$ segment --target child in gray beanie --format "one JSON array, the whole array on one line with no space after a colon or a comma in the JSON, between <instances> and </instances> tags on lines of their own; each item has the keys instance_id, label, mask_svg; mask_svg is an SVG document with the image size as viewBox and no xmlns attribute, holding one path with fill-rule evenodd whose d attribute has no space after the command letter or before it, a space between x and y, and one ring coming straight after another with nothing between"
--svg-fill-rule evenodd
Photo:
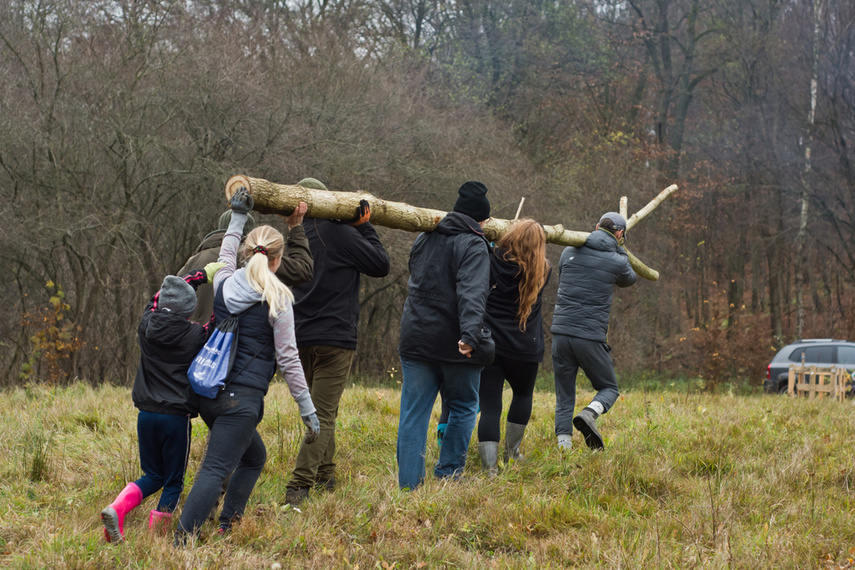
<instances>
[{"instance_id":1,"label":"child in gray beanie","mask_svg":"<svg viewBox=\"0 0 855 570\"><path fill-rule=\"evenodd\" d=\"M160 307L163 310L186 318L195 310L197 301L196 296L195 289L183 279L173 275L169 275L165 277L159 293Z\"/></svg>"},{"instance_id":2,"label":"child in gray beanie","mask_svg":"<svg viewBox=\"0 0 855 570\"><path fill-rule=\"evenodd\" d=\"M137 425L141 469L144 475L124 488L112 503L101 511L105 539L110 543L124 541L124 522L126 514L139 505L144 498L163 488L156 510L149 512L149 529L166 530L183 489L184 477L190 445L190 420L198 414L198 400L189 385L187 370L213 330L210 322L203 325L187 320L196 307L196 287L211 281L223 264L211 263L203 269L194 270L183 277L166 276L160 289L148 302L138 328L140 351L140 362L132 392L133 403L139 410Z\"/></svg>"}]
</instances>

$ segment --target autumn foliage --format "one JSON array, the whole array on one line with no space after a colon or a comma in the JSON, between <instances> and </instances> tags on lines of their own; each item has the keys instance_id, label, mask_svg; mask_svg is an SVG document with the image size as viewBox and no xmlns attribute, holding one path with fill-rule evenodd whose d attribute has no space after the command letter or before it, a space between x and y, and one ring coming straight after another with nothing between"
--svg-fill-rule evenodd
<instances>
[{"instance_id":1,"label":"autumn foliage","mask_svg":"<svg viewBox=\"0 0 855 570\"><path fill-rule=\"evenodd\" d=\"M381 2L373 1L291 2L12 0L0 4L0 195L5 208L0 220L0 294L6 303L0 322L0 383L81 379L130 384L138 356L135 332L140 310L165 275L181 267L224 210L223 183L236 173L287 183L314 176L334 190L367 190L383 198L447 211L461 182L475 178L487 184L496 217L511 218L525 195L524 216L586 232L625 195L632 213L673 182L682 189L628 234L629 246L662 277L616 294L609 339L620 374L648 370L700 376L712 385L724 381L759 384L769 352L799 336L846 337L855 334L853 326L855 141L855 4L841 0L814 2L635 0L627 2ZM395 366L397 337L407 278L407 254L415 235L381 230L393 262L389 278L364 281L356 372L372 376ZM546 321L549 325L557 278L545 291ZM63 284L60 312L44 282ZM808 120L813 80L817 92L813 122ZM557 263L560 248L549 248L549 259Z\"/></svg>"}]
</instances>

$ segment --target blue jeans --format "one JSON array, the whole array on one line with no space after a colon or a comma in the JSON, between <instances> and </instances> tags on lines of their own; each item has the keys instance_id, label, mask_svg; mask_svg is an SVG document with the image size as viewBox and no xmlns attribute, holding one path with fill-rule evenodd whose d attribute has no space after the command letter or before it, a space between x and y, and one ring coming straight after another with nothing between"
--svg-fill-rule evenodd
<instances>
[{"instance_id":1,"label":"blue jeans","mask_svg":"<svg viewBox=\"0 0 855 570\"><path fill-rule=\"evenodd\" d=\"M605 414L613 405L619 396L619 390L613 365L610 355L611 349L607 343L559 334L554 334L553 338L552 353L556 398L555 431L556 435L573 434L573 419L576 395L576 378L579 368L583 370L597 393L593 400L602 403Z\"/></svg>"},{"instance_id":2,"label":"blue jeans","mask_svg":"<svg viewBox=\"0 0 855 570\"><path fill-rule=\"evenodd\" d=\"M198 532L216 503L225 479L230 476L219 521L221 526L228 528L242 516L250 495L266 461L266 449L256 428L263 415L263 390L240 385L231 385L217 394L217 399L200 398L200 414L210 430L205 458L188 495L179 521L177 534Z\"/></svg>"},{"instance_id":3,"label":"blue jeans","mask_svg":"<svg viewBox=\"0 0 855 570\"><path fill-rule=\"evenodd\" d=\"M439 478L460 476L464 468L470 440L476 422L481 366L462 364L451 364L401 359L403 380L397 446L399 488L413 490L421 484L425 477L425 450L431 413L441 385L443 389L443 402L449 409L448 423L440 450L439 460L434 469L434 475Z\"/></svg>"},{"instance_id":4,"label":"blue jeans","mask_svg":"<svg viewBox=\"0 0 855 570\"><path fill-rule=\"evenodd\" d=\"M171 512L176 508L184 486L184 478L189 454L191 437L191 425L189 416L172 415L143 411L138 413L138 423L137 428L139 445L140 463L144 476L134 481L146 498L163 488L157 507L160 512Z\"/></svg>"}]
</instances>

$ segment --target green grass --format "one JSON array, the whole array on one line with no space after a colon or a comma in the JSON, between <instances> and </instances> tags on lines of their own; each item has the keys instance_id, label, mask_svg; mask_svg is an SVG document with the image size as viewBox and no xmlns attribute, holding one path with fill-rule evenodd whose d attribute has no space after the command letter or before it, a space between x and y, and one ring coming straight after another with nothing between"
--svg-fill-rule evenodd
<instances>
[{"instance_id":1,"label":"green grass","mask_svg":"<svg viewBox=\"0 0 855 570\"><path fill-rule=\"evenodd\" d=\"M553 437L554 394L538 390L533 415L523 446L525 460L506 467L495 480L481 476L476 445L471 445L465 479L459 483L430 480L413 494L397 490L395 455L399 392L391 387L351 386L344 394L337 430L339 486L335 493L311 497L298 511L282 503L303 428L294 404L281 382L271 387L261 428L269 459L240 526L226 539L208 539L187 550L173 550L170 537L148 534L147 519L156 497L150 498L126 520L127 543L117 546L102 541L99 512L128 481L137 478L136 417L128 389L77 385L67 388L34 387L5 391L0 402L0 512L0 565L16 568L385 568L554 568L575 567L646 568L849 568L855 549L855 455L855 407L852 402L798 401L775 395L704 394L685 382L669 387L667 381L656 386L637 383L599 423L607 445L605 452L591 454L576 435L573 452L559 453ZM196 419L187 490L201 456L206 428ZM428 469L438 456L434 437L428 438ZM585 403L593 394L582 390L578 401Z\"/></svg>"}]
</instances>

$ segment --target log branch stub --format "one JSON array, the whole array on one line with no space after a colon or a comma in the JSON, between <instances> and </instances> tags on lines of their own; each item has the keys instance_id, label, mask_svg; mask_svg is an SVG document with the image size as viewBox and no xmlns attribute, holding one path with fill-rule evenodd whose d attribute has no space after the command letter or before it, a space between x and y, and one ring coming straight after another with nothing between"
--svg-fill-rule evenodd
<instances>
[{"instance_id":1,"label":"log branch stub","mask_svg":"<svg viewBox=\"0 0 855 570\"><path fill-rule=\"evenodd\" d=\"M652 212L658 205L678 189L678 185L674 184L664 189L659 195L637 212L630 217L627 221L627 231L642 219Z\"/></svg>"}]
</instances>

